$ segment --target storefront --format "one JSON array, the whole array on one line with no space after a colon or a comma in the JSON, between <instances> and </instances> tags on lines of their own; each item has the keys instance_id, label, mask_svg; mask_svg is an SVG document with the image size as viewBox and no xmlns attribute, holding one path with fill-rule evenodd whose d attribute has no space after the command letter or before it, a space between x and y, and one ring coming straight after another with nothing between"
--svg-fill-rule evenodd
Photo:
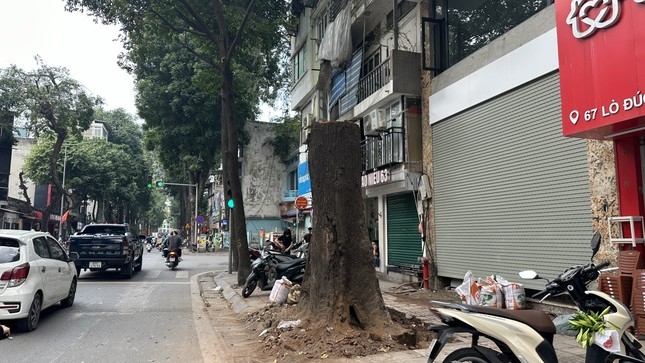
<instances>
[{"instance_id":1,"label":"storefront","mask_svg":"<svg viewBox=\"0 0 645 363\"><path fill-rule=\"evenodd\" d=\"M645 54L642 46L645 42L645 3L640 0L613 1L607 5L602 2L595 6L577 1L556 1L556 22L560 75L563 135L569 137L608 140L613 140L615 155L617 191L620 216L610 218L607 222L618 221L615 228L610 234L613 239L619 236L634 238L643 238L643 217L645 213L643 191L645 119ZM621 248L634 248L643 252L643 243L620 243Z\"/></svg>"},{"instance_id":2,"label":"storefront","mask_svg":"<svg viewBox=\"0 0 645 363\"><path fill-rule=\"evenodd\" d=\"M417 259L423 256L423 244L419 231L418 200L417 196L418 182L420 174L404 169L401 165L396 167L379 170L363 175L362 180L362 185L366 198L364 198L366 222L370 239L375 239L379 241L381 259L381 268L389 267L394 271L399 271L402 267L419 264Z\"/></svg>"}]
</instances>

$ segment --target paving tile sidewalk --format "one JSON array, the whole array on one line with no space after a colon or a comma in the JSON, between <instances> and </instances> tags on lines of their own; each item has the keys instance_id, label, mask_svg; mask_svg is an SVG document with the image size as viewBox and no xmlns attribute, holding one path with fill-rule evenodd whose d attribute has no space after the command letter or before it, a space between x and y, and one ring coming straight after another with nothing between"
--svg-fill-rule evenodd
<instances>
[{"instance_id":1,"label":"paving tile sidewalk","mask_svg":"<svg viewBox=\"0 0 645 363\"><path fill-rule=\"evenodd\" d=\"M233 311L238 314L242 314L253 311L266 305L268 299L269 291L257 291L247 299L241 297L241 288L233 288L237 283L237 273L214 273L214 284L210 281L212 291L212 286L217 286ZM398 284L383 280L379 280L385 303L390 308L419 319L430 325L441 323L429 310L427 306L419 304L401 304L391 292ZM347 359L334 359L325 361L332 362L402 362L419 363L427 361L427 353L425 349L379 354L367 357ZM573 363L582 363L585 359L585 352L574 339L574 337L557 334L554 339L555 348L560 362ZM437 361L441 361L446 354L459 347L469 346L469 340L464 337L461 341L449 344ZM210 292L203 295L204 302L208 304L208 299L220 299L217 293ZM213 322L214 329L226 329ZM202 283L203 279L197 279L198 283Z\"/></svg>"}]
</instances>

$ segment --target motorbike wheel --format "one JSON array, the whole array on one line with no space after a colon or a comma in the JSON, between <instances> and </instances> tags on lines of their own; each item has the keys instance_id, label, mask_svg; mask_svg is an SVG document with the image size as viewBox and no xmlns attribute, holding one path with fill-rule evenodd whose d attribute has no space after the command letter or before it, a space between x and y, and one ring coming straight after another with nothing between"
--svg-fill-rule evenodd
<instances>
[{"instance_id":1,"label":"motorbike wheel","mask_svg":"<svg viewBox=\"0 0 645 363\"><path fill-rule=\"evenodd\" d=\"M483 363L488 363L489 361L480 353L474 348L469 347L465 348L458 349L447 355L443 362L445 363L460 362Z\"/></svg>"},{"instance_id":2,"label":"motorbike wheel","mask_svg":"<svg viewBox=\"0 0 645 363\"><path fill-rule=\"evenodd\" d=\"M249 297L255 289L257 285L258 281L257 279L252 279L254 280L247 281L244 286L242 292L242 296L245 298Z\"/></svg>"}]
</instances>

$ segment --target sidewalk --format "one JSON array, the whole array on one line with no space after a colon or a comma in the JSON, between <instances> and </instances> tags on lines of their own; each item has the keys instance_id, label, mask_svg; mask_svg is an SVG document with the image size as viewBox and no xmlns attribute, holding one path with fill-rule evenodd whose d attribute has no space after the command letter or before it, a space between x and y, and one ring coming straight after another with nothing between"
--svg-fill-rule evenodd
<instances>
[{"instance_id":1,"label":"sidewalk","mask_svg":"<svg viewBox=\"0 0 645 363\"><path fill-rule=\"evenodd\" d=\"M237 274L219 273L204 273L208 278L198 278L194 280L198 285L204 304L209 307L221 304L222 297L228 302L230 310L236 314L245 314L265 306L268 299L269 291L256 292L248 298L242 298L240 292L242 288L231 288L237 285ZM425 322L429 325L440 324L439 320L431 314L427 305L413 304L403 304L398 302L395 296L391 293L398 284L389 281L379 280L385 304L390 308L419 319ZM416 363L427 362L426 349L420 349L407 351L379 354L367 357L348 359L327 359L326 362L407 362ZM575 363L583 363L585 359L585 350L575 341L574 337L557 334L554 339L554 345L560 362ZM470 339L462 338L447 346L437 360L439 362L449 353L456 348L470 345ZM219 331L229 331L230 327L220 321L218 315L218 321L209 321L219 339L227 340L226 335ZM237 350L240 344L239 337L233 336L230 342L223 341L218 346ZM241 362L246 361L234 352L223 354L229 359Z\"/></svg>"}]
</instances>

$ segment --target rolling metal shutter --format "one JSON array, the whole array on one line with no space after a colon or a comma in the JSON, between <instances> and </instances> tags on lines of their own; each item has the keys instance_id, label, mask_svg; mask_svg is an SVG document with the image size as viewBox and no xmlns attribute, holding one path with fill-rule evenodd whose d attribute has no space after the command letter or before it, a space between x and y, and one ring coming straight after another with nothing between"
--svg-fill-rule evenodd
<instances>
[{"instance_id":1,"label":"rolling metal shutter","mask_svg":"<svg viewBox=\"0 0 645 363\"><path fill-rule=\"evenodd\" d=\"M418 264L417 258L422 256L421 237L418 231L419 220L418 219L413 193L406 193L397 195L387 196L387 247L388 265L407 265Z\"/></svg>"},{"instance_id":2,"label":"rolling metal shutter","mask_svg":"<svg viewBox=\"0 0 645 363\"><path fill-rule=\"evenodd\" d=\"M552 74L484 103L433 126L433 149L437 268L440 276L462 278L468 269L478 278L498 274L510 281L518 281L518 271L533 269L545 277L553 278L567 267L588 262L591 254L589 246L592 227L586 141L581 139L562 137L558 74ZM528 288L543 288L544 281L535 280L530 282L522 281Z\"/></svg>"}]
</instances>

